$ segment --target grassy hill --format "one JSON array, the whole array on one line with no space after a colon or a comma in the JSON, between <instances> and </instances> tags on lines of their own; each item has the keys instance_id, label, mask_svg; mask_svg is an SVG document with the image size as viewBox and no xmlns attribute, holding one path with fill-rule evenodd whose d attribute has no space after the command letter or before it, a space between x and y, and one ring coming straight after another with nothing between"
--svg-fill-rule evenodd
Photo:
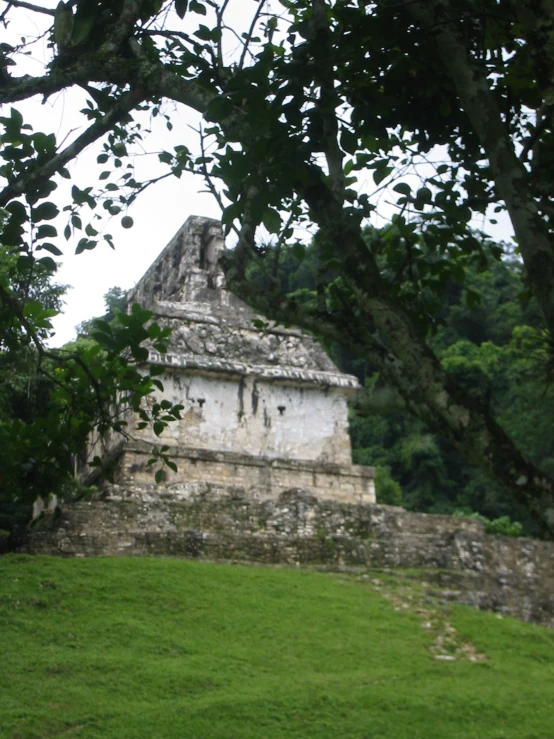
<instances>
[{"instance_id":1,"label":"grassy hill","mask_svg":"<svg viewBox=\"0 0 554 739\"><path fill-rule=\"evenodd\" d=\"M0 558L0 736L12 739L53 737L185 739L260 739L280 737L407 739L549 739L554 737L554 632L467 608L433 602L415 581L377 572L360 577L300 570L208 564L172 559L63 559L11 555Z\"/></svg>"}]
</instances>

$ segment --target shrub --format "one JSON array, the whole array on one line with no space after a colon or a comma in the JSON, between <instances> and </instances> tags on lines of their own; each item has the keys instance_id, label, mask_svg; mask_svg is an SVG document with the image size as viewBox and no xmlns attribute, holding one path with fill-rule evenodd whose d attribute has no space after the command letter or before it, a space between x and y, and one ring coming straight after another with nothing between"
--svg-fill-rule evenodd
<instances>
[{"instance_id":1,"label":"shrub","mask_svg":"<svg viewBox=\"0 0 554 739\"><path fill-rule=\"evenodd\" d=\"M389 466L379 466L375 468L375 481L377 502L383 504L401 506L403 501L403 496L402 489L399 483L394 480L391 476L391 470Z\"/></svg>"},{"instance_id":2,"label":"shrub","mask_svg":"<svg viewBox=\"0 0 554 739\"><path fill-rule=\"evenodd\" d=\"M508 516L503 516L492 520L476 512L468 512L465 510L456 510L453 515L459 517L471 518L480 521L484 524L485 532L489 534L506 536L515 538L523 536L523 528L522 524L516 521L512 521Z\"/></svg>"}]
</instances>

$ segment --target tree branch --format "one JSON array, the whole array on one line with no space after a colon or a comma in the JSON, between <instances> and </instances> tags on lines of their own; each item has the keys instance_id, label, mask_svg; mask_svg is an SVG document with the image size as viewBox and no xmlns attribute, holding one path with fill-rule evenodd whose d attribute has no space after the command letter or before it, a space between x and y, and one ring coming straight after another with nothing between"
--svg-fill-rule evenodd
<instances>
[{"instance_id":1,"label":"tree branch","mask_svg":"<svg viewBox=\"0 0 554 739\"><path fill-rule=\"evenodd\" d=\"M216 11L217 27L220 31L220 35L217 44L217 60L218 68L223 67L223 52L222 48L223 30L223 17L230 0L223 0L220 8L216 7Z\"/></svg>"},{"instance_id":2,"label":"tree branch","mask_svg":"<svg viewBox=\"0 0 554 739\"><path fill-rule=\"evenodd\" d=\"M338 126L336 111L340 104L340 98L334 86L334 79L331 48L332 44L331 35L324 0L313 0L314 16L313 24L315 41L319 38L325 40L321 46L322 52L315 58L317 73L316 81L320 86L320 98L315 107L322 121L323 133L322 137L331 185L331 190L337 201L342 206L344 202L345 178L343 168L343 154L338 144Z\"/></svg>"},{"instance_id":3,"label":"tree branch","mask_svg":"<svg viewBox=\"0 0 554 739\"><path fill-rule=\"evenodd\" d=\"M30 194L39 186L61 170L66 164L77 156L82 150L112 129L113 125L129 113L143 98L142 93L138 91L132 91L123 94L110 111L96 121L80 136L60 153L54 155L48 160L39 166L31 167L3 189L0 193L0 207L4 206L13 198L24 194Z\"/></svg>"},{"instance_id":4,"label":"tree branch","mask_svg":"<svg viewBox=\"0 0 554 739\"><path fill-rule=\"evenodd\" d=\"M151 30L146 30L142 31L142 35L152 36L159 36L172 39L177 38L184 40L191 44L191 47L195 43L195 39L185 32L179 31L160 29L153 29Z\"/></svg>"},{"instance_id":5,"label":"tree branch","mask_svg":"<svg viewBox=\"0 0 554 739\"><path fill-rule=\"evenodd\" d=\"M511 139L503 123L500 111L493 96L486 76L481 67L472 62L462 39L457 36L450 20L450 0L403 0L403 5L422 30L433 36L439 58L453 81L463 109L469 118L488 159L498 195L506 204L526 269L527 279L542 311L549 331L554 337L554 253L548 228L541 217L530 186L529 176L526 169L516 156Z\"/></svg>"},{"instance_id":6,"label":"tree branch","mask_svg":"<svg viewBox=\"0 0 554 739\"><path fill-rule=\"evenodd\" d=\"M27 2L23 0L9 0L8 7L6 11L10 9L10 7L16 7L27 9L36 12L48 15L54 17L55 15L55 10L46 8Z\"/></svg>"},{"instance_id":7,"label":"tree branch","mask_svg":"<svg viewBox=\"0 0 554 739\"><path fill-rule=\"evenodd\" d=\"M107 37L100 47L100 53L108 55L114 54L119 51L122 45L133 33L136 24L140 16L143 3L142 0L124 0L123 5L119 16L110 29Z\"/></svg>"},{"instance_id":8,"label":"tree branch","mask_svg":"<svg viewBox=\"0 0 554 739\"><path fill-rule=\"evenodd\" d=\"M212 177L208 171L204 160L206 159L205 140L205 135L201 127L199 132L200 136L200 143L202 162L200 167L200 171L205 181L209 191L217 202L222 212L224 211L225 207L223 200L214 183ZM233 224L231 224L231 228L240 240L240 230Z\"/></svg>"},{"instance_id":9,"label":"tree branch","mask_svg":"<svg viewBox=\"0 0 554 739\"><path fill-rule=\"evenodd\" d=\"M52 73L54 72L38 77L26 75L20 77L12 77L0 87L0 105L13 103L29 99L37 95L43 95L46 97L65 88L70 87L79 82L79 79L73 77L73 75L65 73ZM89 81L90 77L83 75L82 81Z\"/></svg>"},{"instance_id":10,"label":"tree branch","mask_svg":"<svg viewBox=\"0 0 554 739\"><path fill-rule=\"evenodd\" d=\"M239 61L238 66L239 70L243 68L247 52L257 23L259 19L264 7L266 3L266 0L258 0L258 6L255 13L243 44L243 49Z\"/></svg>"}]
</instances>

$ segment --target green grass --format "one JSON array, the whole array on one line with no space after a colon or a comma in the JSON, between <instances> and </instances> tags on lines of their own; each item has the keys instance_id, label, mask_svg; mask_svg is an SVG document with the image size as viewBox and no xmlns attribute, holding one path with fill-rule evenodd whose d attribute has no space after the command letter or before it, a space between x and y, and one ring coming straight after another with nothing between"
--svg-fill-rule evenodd
<instances>
[{"instance_id":1,"label":"green grass","mask_svg":"<svg viewBox=\"0 0 554 739\"><path fill-rule=\"evenodd\" d=\"M465 608L449 606L448 612L426 602L415 584L372 574L369 580L303 570L217 565L172 559L63 559L9 555L0 559L0 736L12 739L46 737L266 739L276 737L430 739L550 739L554 737L554 632ZM438 643L442 654L456 659L436 659Z\"/></svg>"}]
</instances>

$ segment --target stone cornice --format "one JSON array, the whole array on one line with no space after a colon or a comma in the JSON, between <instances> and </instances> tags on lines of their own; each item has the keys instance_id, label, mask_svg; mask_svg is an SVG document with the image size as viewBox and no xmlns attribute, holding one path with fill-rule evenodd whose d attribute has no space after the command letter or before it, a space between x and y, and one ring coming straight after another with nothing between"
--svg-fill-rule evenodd
<instances>
[{"instance_id":1,"label":"stone cornice","mask_svg":"<svg viewBox=\"0 0 554 739\"><path fill-rule=\"evenodd\" d=\"M304 384L321 387L337 387L353 391L359 389L360 385L356 377L349 374L276 366L253 365L232 360L197 355L168 353L164 355L150 351L149 356L149 363L174 369L204 373L243 376L251 376L269 381Z\"/></svg>"}]
</instances>

